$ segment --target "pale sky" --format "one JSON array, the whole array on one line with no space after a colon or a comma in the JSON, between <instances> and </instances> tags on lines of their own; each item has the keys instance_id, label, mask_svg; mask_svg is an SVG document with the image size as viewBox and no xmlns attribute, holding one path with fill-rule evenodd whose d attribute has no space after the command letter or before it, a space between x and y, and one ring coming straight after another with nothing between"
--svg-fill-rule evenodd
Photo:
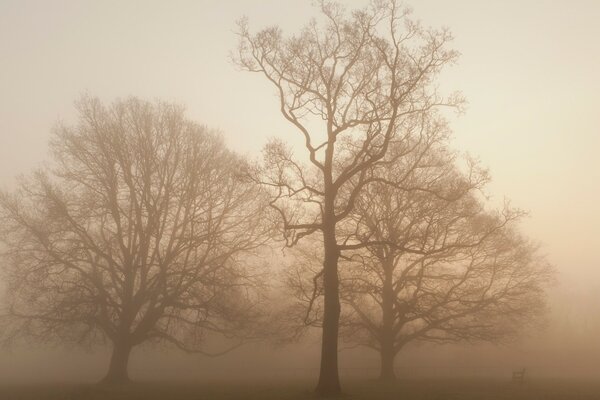
<instances>
[{"instance_id":1,"label":"pale sky","mask_svg":"<svg viewBox=\"0 0 600 400\"><path fill-rule=\"evenodd\" d=\"M273 90L260 76L238 71L228 60L228 52L236 47L235 20L246 14L253 30L276 23L292 34L315 13L310 0L100 1L52 1L0 0L0 186L9 188L15 175L30 171L47 158L47 138L56 120L74 121L73 102L84 90L107 101L130 95L151 99L165 99L186 105L189 118L222 131L231 147L246 154L257 154L268 137L296 135L278 113ZM513 204L532 213L524 224L524 231L543 245L543 249L573 291L600 292L600 116L600 0L546 1L419 0L409 3L425 25L449 27L455 36L454 47L462 53L459 63L447 72L440 83L443 89L461 90L470 102L466 114L452 121L456 147L478 157L490 169L494 180L489 190L495 199L510 198ZM366 0L344 1L350 7L366 5Z\"/></svg>"}]
</instances>

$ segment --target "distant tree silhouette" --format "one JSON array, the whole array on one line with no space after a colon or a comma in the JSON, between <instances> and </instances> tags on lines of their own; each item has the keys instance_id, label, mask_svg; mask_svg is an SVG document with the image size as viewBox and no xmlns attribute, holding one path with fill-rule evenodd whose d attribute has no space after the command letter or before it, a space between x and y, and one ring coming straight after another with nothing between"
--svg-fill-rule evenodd
<instances>
[{"instance_id":1,"label":"distant tree silhouette","mask_svg":"<svg viewBox=\"0 0 600 400\"><path fill-rule=\"evenodd\" d=\"M50 145L54 162L48 170L37 172L13 193L1 192L0 199L2 238L6 249L2 267L10 322L7 334L13 338L26 334L45 340L57 339L91 343L107 338L114 346L105 382L123 382L128 380L127 366L131 350L141 343L157 341L170 343L186 351L213 354L202 345L213 333L232 339L222 351L227 351L242 341L258 315L256 308L258 275L250 266L249 257L267 238L264 197L256 184L245 179L245 161L227 149L219 136L186 119L181 107L161 102L151 103L132 98L104 106L96 98L84 97L78 102L79 120L75 126L58 125Z\"/></svg>"},{"instance_id":2,"label":"distant tree silhouette","mask_svg":"<svg viewBox=\"0 0 600 400\"><path fill-rule=\"evenodd\" d=\"M239 23L239 48L234 60L242 69L260 74L273 84L278 96L278 107L284 117L300 133L305 145L304 159L298 159L282 142L274 141L265 148L265 165L258 179L273 190L271 206L279 212L285 239L290 247L314 232L322 234L323 258L323 291L324 299L320 374L316 392L322 395L337 395L341 391L338 373L338 342L340 307L338 263L343 252L364 247L361 243L341 240L339 228L354 210L356 200L365 188L377 181L372 172L394 161L388 157L388 149L396 143L402 143L407 151L411 151L410 143L435 139L422 136L418 128L421 120L441 106L458 107L463 100L458 96L443 97L437 93L435 80L442 68L457 59L457 52L446 48L451 36L447 31L426 29L410 19L409 12L391 0L373 2L369 7L347 14L340 4L324 1L319 2L323 22L312 21L296 36L285 38L278 27L267 28L255 34L250 33L246 21Z\"/></svg>"}]
</instances>

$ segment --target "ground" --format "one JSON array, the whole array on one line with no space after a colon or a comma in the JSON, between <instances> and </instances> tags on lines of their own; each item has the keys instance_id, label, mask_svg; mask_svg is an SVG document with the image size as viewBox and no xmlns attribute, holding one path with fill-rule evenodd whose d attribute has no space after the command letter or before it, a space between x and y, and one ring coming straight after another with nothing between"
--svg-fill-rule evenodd
<instances>
[{"instance_id":1,"label":"ground","mask_svg":"<svg viewBox=\"0 0 600 400\"><path fill-rule=\"evenodd\" d=\"M77 385L5 385L0 388L0 399L5 400L159 400L294 400L315 399L308 382L244 384L212 383L195 384L189 383L143 383L139 382L123 386ZM391 384L384 384L374 380L352 381L344 382L344 400L485 400L600 400L600 382L542 380L527 382L521 385L499 380L448 380L440 379L432 380L423 379L419 380L400 380Z\"/></svg>"}]
</instances>

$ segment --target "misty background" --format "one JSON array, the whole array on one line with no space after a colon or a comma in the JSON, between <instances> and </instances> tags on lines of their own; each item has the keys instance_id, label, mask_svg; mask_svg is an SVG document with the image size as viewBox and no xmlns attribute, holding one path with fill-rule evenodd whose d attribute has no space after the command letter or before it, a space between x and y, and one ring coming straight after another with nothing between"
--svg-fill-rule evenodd
<instances>
[{"instance_id":1,"label":"misty background","mask_svg":"<svg viewBox=\"0 0 600 400\"><path fill-rule=\"evenodd\" d=\"M600 3L593 1L556 2L531 0L498 2L425 0L413 3L414 15L428 25L449 27L455 38L453 46L462 53L459 63L444 72L440 80L443 89L460 89L469 102L466 113L451 120L455 148L469 152L490 168L493 180L487 189L493 203L509 198L513 204L531 213L522 224L523 232L538 241L559 274L550 294L550 312L546 327L514 343L496 346L482 345L409 346L398 358L399 374L448 375L495 375L526 366L532 375L600 377L600 255L600 159L596 156L600 146L600 82L596 75L600 64L599 27ZM162 99L185 105L187 117L221 131L231 149L255 157L270 136L300 139L277 112L273 90L254 75L241 74L229 60L229 52L236 47L235 20L248 15L252 29L277 23L290 32L296 31L315 13L309 1L182 1L162 2L22 1L0 0L0 186L10 188L19 174L27 173L48 159L47 140L56 121L74 121L73 100L86 91L106 101L133 94L148 99ZM241 376L263 377L303 375L314 376L318 367L319 337L315 335L294 346L249 345L218 359L185 355L178 351L143 347L132 354L131 375L134 379L167 378L217 378L226 370L237 370ZM93 380L103 371L110 352L102 349L67 351L59 346L51 349L38 345L0 353L0 381L37 380ZM378 354L354 349L341 354L341 375L377 370ZM344 1L348 8L362 7L366 1ZM403 365L416 366L405 371Z\"/></svg>"}]
</instances>

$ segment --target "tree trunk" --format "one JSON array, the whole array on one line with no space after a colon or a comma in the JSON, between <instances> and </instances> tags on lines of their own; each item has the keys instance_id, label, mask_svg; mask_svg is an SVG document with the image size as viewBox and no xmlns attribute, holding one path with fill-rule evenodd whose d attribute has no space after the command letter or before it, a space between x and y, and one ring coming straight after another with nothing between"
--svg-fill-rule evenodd
<instances>
[{"instance_id":1,"label":"tree trunk","mask_svg":"<svg viewBox=\"0 0 600 400\"><path fill-rule=\"evenodd\" d=\"M390 349L389 346L382 346L381 351L381 364L380 379L384 381L392 381L396 379L394 367L395 352L392 345Z\"/></svg>"},{"instance_id":2,"label":"tree trunk","mask_svg":"<svg viewBox=\"0 0 600 400\"><path fill-rule=\"evenodd\" d=\"M122 384L130 381L128 374L128 365L129 357L131 352L132 346L125 342L116 342L114 345L108 371L102 382L112 384Z\"/></svg>"},{"instance_id":3,"label":"tree trunk","mask_svg":"<svg viewBox=\"0 0 600 400\"><path fill-rule=\"evenodd\" d=\"M320 374L318 383L316 389L316 393L321 396L335 396L341 393L338 370L338 339L340 308L339 291L338 265L339 253L335 236L335 224L331 227L324 227L323 233L324 237L324 304Z\"/></svg>"},{"instance_id":4,"label":"tree trunk","mask_svg":"<svg viewBox=\"0 0 600 400\"><path fill-rule=\"evenodd\" d=\"M381 355L381 363L380 380L390 381L395 379L394 366L395 351L394 346L395 339L394 330L394 299L395 295L393 287L393 259L388 259L383 262L384 274L384 278L382 290L382 333L380 341Z\"/></svg>"}]
</instances>

